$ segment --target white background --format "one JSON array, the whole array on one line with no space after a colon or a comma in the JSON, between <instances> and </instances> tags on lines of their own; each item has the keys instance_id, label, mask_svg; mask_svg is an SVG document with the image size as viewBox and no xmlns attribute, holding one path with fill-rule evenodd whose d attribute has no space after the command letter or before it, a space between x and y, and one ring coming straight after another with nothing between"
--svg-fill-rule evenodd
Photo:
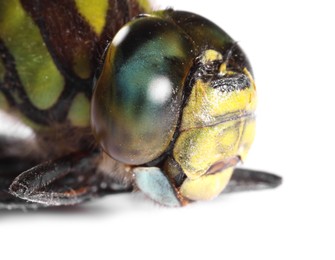
<instances>
[{"instance_id":1,"label":"white background","mask_svg":"<svg viewBox=\"0 0 335 260\"><path fill-rule=\"evenodd\" d=\"M0 249L1 259L80 259L230 259L334 259L335 215L333 211L335 195L334 187L335 179L334 161L335 133L334 121L335 67L334 8L329 1L269 1L215 0L195 1L157 0L161 7L170 7L196 12L214 21L238 41L248 55L253 66L259 95L259 104L257 114L257 138L244 166L274 172L284 177L284 184L279 188L274 190L226 195L210 202L195 203L185 208L175 209L162 208L140 195L131 194L105 198L74 209L28 212L0 212Z\"/></svg>"}]
</instances>

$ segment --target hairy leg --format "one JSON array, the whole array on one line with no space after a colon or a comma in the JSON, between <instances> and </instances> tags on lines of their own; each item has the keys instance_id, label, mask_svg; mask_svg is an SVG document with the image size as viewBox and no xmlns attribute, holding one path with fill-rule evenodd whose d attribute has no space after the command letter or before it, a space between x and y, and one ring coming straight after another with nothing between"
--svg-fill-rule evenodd
<instances>
[{"instance_id":1,"label":"hairy leg","mask_svg":"<svg viewBox=\"0 0 335 260\"><path fill-rule=\"evenodd\" d=\"M109 194L130 191L127 187L114 189L111 185L101 185L105 183L111 184L111 179L106 180L107 177L97 169L100 158L100 153L88 152L78 152L64 157L57 160L45 162L34 167L24 172L15 178L9 189L11 194L25 200L49 206L71 205L78 204L87 200Z\"/></svg>"}]
</instances>

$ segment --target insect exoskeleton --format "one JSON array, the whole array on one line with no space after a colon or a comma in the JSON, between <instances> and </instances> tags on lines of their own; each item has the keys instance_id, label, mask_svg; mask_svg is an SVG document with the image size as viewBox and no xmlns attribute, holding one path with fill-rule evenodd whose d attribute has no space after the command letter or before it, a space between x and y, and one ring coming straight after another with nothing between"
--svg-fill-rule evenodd
<instances>
[{"instance_id":1,"label":"insect exoskeleton","mask_svg":"<svg viewBox=\"0 0 335 260\"><path fill-rule=\"evenodd\" d=\"M91 109L91 124L94 135L105 152L114 159L132 167L134 172L136 185L151 198L165 205L176 206L191 200L205 200L214 198L225 188L237 163L244 159L253 140L255 127L254 112L256 104L256 90L250 65L244 53L235 41L215 24L198 15L180 11L166 10L138 17L125 25L116 35L106 51L103 66L96 80Z\"/></svg>"}]
</instances>

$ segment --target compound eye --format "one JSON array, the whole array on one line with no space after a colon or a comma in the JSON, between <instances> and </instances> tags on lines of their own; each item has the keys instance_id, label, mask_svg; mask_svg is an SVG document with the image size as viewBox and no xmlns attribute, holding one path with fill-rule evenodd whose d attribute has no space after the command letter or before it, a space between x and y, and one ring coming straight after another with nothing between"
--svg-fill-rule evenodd
<instances>
[{"instance_id":1,"label":"compound eye","mask_svg":"<svg viewBox=\"0 0 335 260\"><path fill-rule=\"evenodd\" d=\"M167 150L176 130L181 111L184 84L193 60L191 56L193 46L187 35L173 23L163 18L148 16L139 18L127 24L118 32L107 50L101 73L97 80L92 100L91 117L93 133L105 152L115 159L126 164L135 165L145 164L159 157Z\"/></svg>"}]
</instances>

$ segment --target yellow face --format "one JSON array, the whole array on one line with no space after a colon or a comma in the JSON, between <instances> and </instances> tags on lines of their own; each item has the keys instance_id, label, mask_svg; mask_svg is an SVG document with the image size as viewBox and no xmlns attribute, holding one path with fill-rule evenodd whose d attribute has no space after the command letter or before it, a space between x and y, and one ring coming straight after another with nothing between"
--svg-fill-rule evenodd
<instances>
[{"instance_id":1,"label":"yellow face","mask_svg":"<svg viewBox=\"0 0 335 260\"><path fill-rule=\"evenodd\" d=\"M218 75L224 79L229 79L229 82L236 81L240 86L233 89L225 89L224 80L220 82L220 87L213 87L213 82L210 80L206 82L201 77L195 80L189 98L183 111L181 125L180 134L177 139L173 151L173 159L183 171L187 177L180 187L181 195L192 200L205 200L214 198L225 188L232 174L234 166L240 161L243 161L249 149L254 137L255 127L254 113L256 105L256 89L252 76L245 67L242 73L229 71L226 63L220 53L213 50L208 50L203 55L201 63L206 64L216 62L221 64L218 67ZM168 173L174 177L174 171L172 164L168 164L167 169Z\"/></svg>"}]
</instances>

